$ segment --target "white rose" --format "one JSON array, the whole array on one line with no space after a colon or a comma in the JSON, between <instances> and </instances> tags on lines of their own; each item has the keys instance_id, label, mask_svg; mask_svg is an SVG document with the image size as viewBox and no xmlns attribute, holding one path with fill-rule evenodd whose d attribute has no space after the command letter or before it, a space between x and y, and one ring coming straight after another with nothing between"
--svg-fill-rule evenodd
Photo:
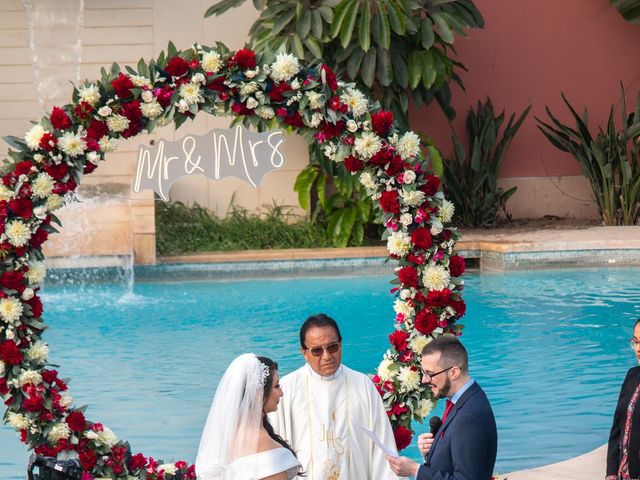
<instances>
[{"instance_id":1,"label":"white rose","mask_svg":"<svg viewBox=\"0 0 640 480\"><path fill-rule=\"evenodd\" d=\"M102 106L98 111L98 115L102 116L103 117L107 117L112 114L112 109L108 106Z\"/></svg>"},{"instance_id":2,"label":"white rose","mask_svg":"<svg viewBox=\"0 0 640 480\"><path fill-rule=\"evenodd\" d=\"M412 170L405 170L403 174L403 182L406 184L410 184L414 182L416 178L416 173Z\"/></svg>"},{"instance_id":3,"label":"white rose","mask_svg":"<svg viewBox=\"0 0 640 480\"><path fill-rule=\"evenodd\" d=\"M346 125L348 130L352 133L356 132L358 128L357 124L358 123L351 119L349 120L348 120Z\"/></svg>"},{"instance_id":4,"label":"white rose","mask_svg":"<svg viewBox=\"0 0 640 480\"><path fill-rule=\"evenodd\" d=\"M249 97L246 102L246 106L248 109L252 109L256 108L259 104L259 103L255 98L251 97Z\"/></svg>"},{"instance_id":5,"label":"white rose","mask_svg":"<svg viewBox=\"0 0 640 480\"><path fill-rule=\"evenodd\" d=\"M147 90L142 93L141 98L142 98L144 102L151 102L154 98L154 96L152 92L148 90Z\"/></svg>"}]
</instances>

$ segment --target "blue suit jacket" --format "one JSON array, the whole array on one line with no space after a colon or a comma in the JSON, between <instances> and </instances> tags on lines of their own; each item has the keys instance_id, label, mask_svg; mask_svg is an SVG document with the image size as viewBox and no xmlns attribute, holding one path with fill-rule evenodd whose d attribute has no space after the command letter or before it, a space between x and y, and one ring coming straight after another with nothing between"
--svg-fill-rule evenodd
<instances>
[{"instance_id":1,"label":"blue suit jacket","mask_svg":"<svg viewBox=\"0 0 640 480\"><path fill-rule=\"evenodd\" d=\"M497 430L494 416L486 394L475 381L463 394L449 413L446 419L436 434L425 463L418 469L417 480L488 480L492 478L497 452Z\"/></svg>"}]
</instances>

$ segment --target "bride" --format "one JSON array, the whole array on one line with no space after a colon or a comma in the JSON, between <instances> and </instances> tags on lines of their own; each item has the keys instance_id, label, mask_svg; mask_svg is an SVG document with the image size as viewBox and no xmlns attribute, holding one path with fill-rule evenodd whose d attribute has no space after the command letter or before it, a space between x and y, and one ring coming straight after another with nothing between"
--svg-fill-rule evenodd
<instances>
[{"instance_id":1,"label":"bride","mask_svg":"<svg viewBox=\"0 0 640 480\"><path fill-rule=\"evenodd\" d=\"M225 372L217 388L201 439L196 461L196 472L199 480L291 480L298 474L301 467L289 445L273 431L265 414L275 411L282 394L279 383L277 364L268 358L249 353L241 355L233 360Z\"/></svg>"}]
</instances>

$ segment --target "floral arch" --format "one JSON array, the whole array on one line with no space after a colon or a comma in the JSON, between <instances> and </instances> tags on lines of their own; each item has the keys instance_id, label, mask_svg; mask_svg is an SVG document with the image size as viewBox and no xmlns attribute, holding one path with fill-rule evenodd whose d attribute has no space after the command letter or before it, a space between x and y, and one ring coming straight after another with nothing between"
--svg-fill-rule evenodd
<instances>
[{"instance_id":1,"label":"floral arch","mask_svg":"<svg viewBox=\"0 0 640 480\"><path fill-rule=\"evenodd\" d=\"M132 454L128 443L119 439L108 427L85 418L84 408L76 408L64 381L47 364L49 346L41 340L46 327L38 291L46 275L41 246L60 223L53 212L64 205L66 193L74 192L84 175L91 173L108 152L115 150L117 141L172 122L177 126L202 111L215 115L230 114L257 128L282 127L305 135L323 146L326 157L340 163L368 189L384 225L389 258L396 262L394 285L396 319L394 331L389 335L390 345L374 378L394 428L399 450L411 443L411 419L422 420L433 406L429 391L420 385L419 353L429 339L443 333L460 333L461 327L454 322L466 312L461 295L464 260L453 251L459 233L449 225L454 207L439 190L440 179L428 171L428 163L420 149L419 137L413 132L398 132L390 112L382 111L352 84L340 82L326 65L302 65L292 54L280 53L274 58L261 57L246 48L233 53L220 43L212 48L197 45L180 52L170 43L168 52L147 63L141 60L135 69L127 67L124 73L115 63L109 71L102 69L101 81L85 82L74 89L72 103L54 109L31 127L24 137L7 137L11 160L3 167L0 193L0 394L6 406L5 420L19 433L20 440L38 453L61 458L78 458L85 472L82 480L98 477L195 478L194 466L182 461L164 465L140 453Z\"/></svg>"}]
</instances>

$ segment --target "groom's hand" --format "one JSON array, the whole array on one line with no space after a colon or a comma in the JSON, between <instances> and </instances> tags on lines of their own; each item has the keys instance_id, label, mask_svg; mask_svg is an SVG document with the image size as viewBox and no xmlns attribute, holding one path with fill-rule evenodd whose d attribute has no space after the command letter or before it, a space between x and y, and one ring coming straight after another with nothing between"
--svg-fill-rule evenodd
<instances>
[{"instance_id":1,"label":"groom's hand","mask_svg":"<svg viewBox=\"0 0 640 480\"><path fill-rule=\"evenodd\" d=\"M397 475L401 477L416 476L420 465L416 463L406 457L394 457L386 456L387 459L393 472Z\"/></svg>"},{"instance_id":2,"label":"groom's hand","mask_svg":"<svg viewBox=\"0 0 640 480\"><path fill-rule=\"evenodd\" d=\"M418 446L419 450L423 457L425 457L429 451L434 440L434 435L431 433L424 433L418 436Z\"/></svg>"}]
</instances>

